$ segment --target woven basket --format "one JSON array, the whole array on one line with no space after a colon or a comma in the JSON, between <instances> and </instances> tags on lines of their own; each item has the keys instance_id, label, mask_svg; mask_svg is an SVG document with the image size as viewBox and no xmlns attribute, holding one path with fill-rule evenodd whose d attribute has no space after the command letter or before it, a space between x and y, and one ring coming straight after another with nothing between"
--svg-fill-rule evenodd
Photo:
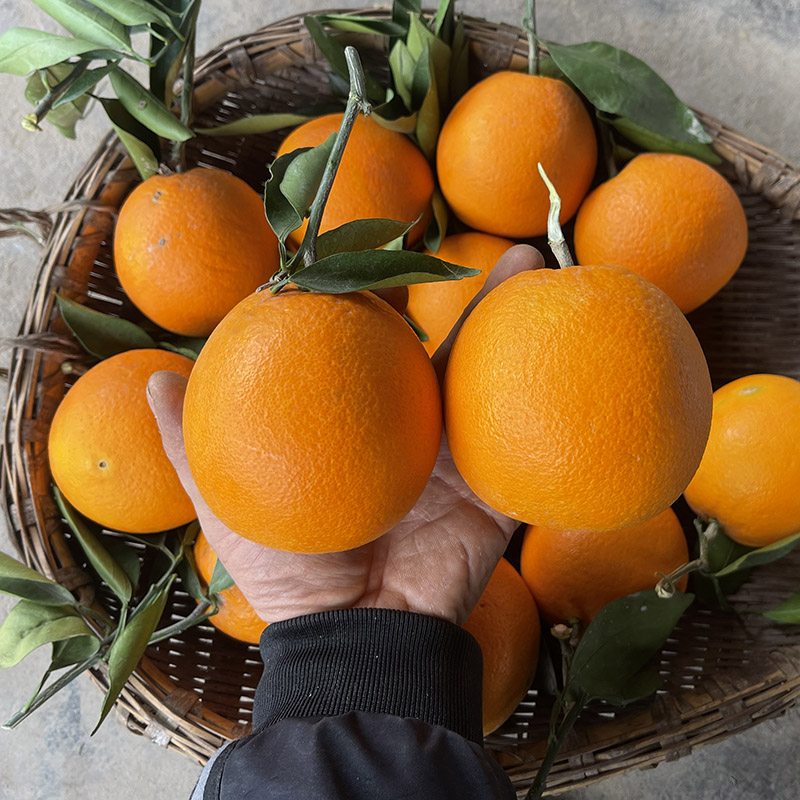
<instances>
[{"instance_id":1,"label":"woven basket","mask_svg":"<svg viewBox=\"0 0 800 800\"><path fill-rule=\"evenodd\" d=\"M142 317L122 293L113 269L110 242L117 208L139 179L115 137L108 135L70 189L64 209L56 215L20 332L40 347L13 350L5 415L0 488L9 528L26 562L114 614L114 601L94 580L51 499L46 447L48 431L56 407L74 379L61 368L65 361L79 374L82 359L54 309L55 291L100 310L138 321ZM800 628L781 627L756 614L739 616L694 609L685 616L659 658L666 689L651 699L620 711L597 705L587 709L551 772L547 790L555 794L608 776L674 759L786 711L800 696ZM690 318L706 352L715 386L751 372L776 372L800 378L800 173L784 160L707 115L699 114L725 163L721 169L739 194L747 214L750 242L746 260L731 283ZM150 648L118 700L117 707L129 729L202 763L225 741L247 733L261 664L257 648L236 643L206 624ZM246 116L329 101L325 62L306 33L301 17L294 17L226 43L197 62L197 123L205 128ZM534 776L545 747L550 698L532 689L511 720L487 741L522 795ZM187 153L190 164L222 168L238 175L259 191L283 132L249 137L192 139ZM467 18L473 82L501 68L524 69L528 45L519 29ZM738 593L733 604L742 611L772 608L797 589L798 556L760 570ZM385 59L384 44L375 37L353 36L367 67L379 70ZM186 615L195 605L177 584L161 625ZM105 690L105 670L95 669L92 678ZM381 16L387 13L368 9L357 13Z\"/></svg>"}]
</instances>

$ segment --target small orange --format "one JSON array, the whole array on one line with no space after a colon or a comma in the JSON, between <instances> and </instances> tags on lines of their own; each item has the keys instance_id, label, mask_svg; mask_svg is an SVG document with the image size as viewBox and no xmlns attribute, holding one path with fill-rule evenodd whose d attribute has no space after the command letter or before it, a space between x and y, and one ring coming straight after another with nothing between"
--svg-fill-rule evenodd
<instances>
[{"instance_id":1,"label":"small orange","mask_svg":"<svg viewBox=\"0 0 800 800\"><path fill-rule=\"evenodd\" d=\"M685 492L686 501L700 515L718 520L729 537L744 545L762 547L800 531L800 382L785 376L770 374L756 374L737 379L714 392L711 433L699 468Z\"/></svg>"},{"instance_id":2,"label":"small orange","mask_svg":"<svg viewBox=\"0 0 800 800\"><path fill-rule=\"evenodd\" d=\"M735 192L728 182L710 166L688 156L660 153L646 153L637 156L615 177L595 189L585 200L578 213L575 229L575 248L579 262L622 266L642 275L665 291L685 314L712 298L731 278L745 257L748 238L746 215Z\"/></svg>"},{"instance_id":3,"label":"small orange","mask_svg":"<svg viewBox=\"0 0 800 800\"><path fill-rule=\"evenodd\" d=\"M537 162L541 162L560 194L562 202L561 222L567 221L575 214L593 179L597 157L597 145L592 122L578 95L563 81L504 70L494 74L472 87L457 103L442 126L437 149L437 171L442 192L456 215L469 226L496 235L518 238L540 235L546 233L550 194L538 173Z\"/></svg>"},{"instance_id":4,"label":"small orange","mask_svg":"<svg viewBox=\"0 0 800 800\"><path fill-rule=\"evenodd\" d=\"M277 239L266 220L262 198L242 180L221 170L198 168L183 173L151 177L134 189L121 208L114 235L114 260L120 283L134 304L150 319L167 330L186 336L207 336L230 309L272 276L279 264Z\"/></svg>"},{"instance_id":5,"label":"small orange","mask_svg":"<svg viewBox=\"0 0 800 800\"><path fill-rule=\"evenodd\" d=\"M486 736L504 723L524 698L534 678L538 660L540 636L540 623L536 605L530 592L519 574L506 559L501 558L475 608L463 626L479 643L483 657L483 731Z\"/></svg>"},{"instance_id":6,"label":"small orange","mask_svg":"<svg viewBox=\"0 0 800 800\"><path fill-rule=\"evenodd\" d=\"M712 393L708 369L698 340L682 313L660 289L636 274L618 267L579 267L524 272L506 280L486 296L467 319L455 342L446 371L444 394L447 437L456 466L473 491L493 508L517 520L560 530L612 530L643 522L667 508L685 489L700 462L710 426Z\"/></svg>"},{"instance_id":7,"label":"small orange","mask_svg":"<svg viewBox=\"0 0 800 800\"><path fill-rule=\"evenodd\" d=\"M531 526L526 530L521 555L521 573L544 618L553 623L566 622L575 616L586 626L603 607L613 600L640 591L654 588L661 578L689 561L688 548L680 523L672 509L668 508L652 520L620 530L601 532L571 532ZM686 589L686 576L675 582L681 592Z\"/></svg>"},{"instance_id":8,"label":"small orange","mask_svg":"<svg viewBox=\"0 0 800 800\"><path fill-rule=\"evenodd\" d=\"M430 204L434 188L434 179L430 166L422 153L406 135L386 129L369 117L358 116L352 130L323 215L320 233L357 219L382 218L412 222L422 215L423 219L409 232L409 240L412 244L420 239L430 217ZM336 113L320 117L303 124L290 133L280 146L277 158L300 148L318 146L339 129L344 114ZM307 226L305 221L289 238L296 247L301 242Z\"/></svg>"},{"instance_id":9,"label":"small orange","mask_svg":"<svg viewBox=\"0 0 800 800\"><path fill-rule=\"evenodd\" d=\"M217 629L238 640L258 645L262 633L267 625L257 614L238 587L235 585L219 593L219 611L208 619ZM206 585L210 584L217 561L217 556L201 530L194 544L194 557L199 572Z\"/></svg>"},{"instance_id":10,"label":"small orange","mask_svg":"<svg viewBox=\"0 0 800 800\"><path fill-rule=\"evenodd\" d=\"M170 370L188 378L193 366L192 360L176 353L152 349L138 349L124 352L101 361L77 380L56 410L49 433L49 462L53 478L66 499L83 514L106 528L133 533L152 533L187 524L197 515L164 451L157 425L147 401L146 390L149 377L158 370Z\"/></svg>"},{"instance_id":11,"label":"small orange","mask_svg":"<svg viewBox=\"0 0 800 800\"><path fill-rule=\"evenodd\" d=\"M428 341L422 343L429 355L433 354L446 337L469 303L481 289L498 260L515 243L509 240L477 232L469 232L446 237L442 242L436 256L450 263L481 270L481 274L455 281L440 281L410 285L407 313L428 334Z\"/></svg>"},{"instance_id":12,"label":"small orange","mask_svg":"<svg viewBox=\"0 0 800 800\"><path fill-rule=\"evenodd\" d=\"M427 483L437 456L441 434L441 399L432 364L413 331L396 311L371 292L335 295L286 290L278 294L255 293L243 301L220 324L205 345L189 381L183 417L187 456L198 488L214 513L234 532L272 548L296 552L332 552L350 549L374 540L394 526L412 508Z\"/></svg>"}]
</instances>

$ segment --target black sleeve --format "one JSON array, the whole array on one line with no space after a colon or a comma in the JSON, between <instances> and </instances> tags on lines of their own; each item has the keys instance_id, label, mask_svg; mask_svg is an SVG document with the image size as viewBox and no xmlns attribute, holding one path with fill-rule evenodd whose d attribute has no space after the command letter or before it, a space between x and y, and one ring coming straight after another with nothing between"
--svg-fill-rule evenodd
<instances>
[{"instance_id":1,"label":"black sleeve","mask_svg":"<svg viewBox=\"0 0 800 800\"><path fill-rule=\"evenodd\" d=\"M263 798L270 800L401 800L491 800L512 800L515 794L503 770L481 747L481 653L474 638L457 626L434 617L385 609L352 609L311 615L269 625L260 642L265 669L254 700L254 733L221 749L201 780L195 795L207 800L235 800Z\"/></svg>"}]
</instances>

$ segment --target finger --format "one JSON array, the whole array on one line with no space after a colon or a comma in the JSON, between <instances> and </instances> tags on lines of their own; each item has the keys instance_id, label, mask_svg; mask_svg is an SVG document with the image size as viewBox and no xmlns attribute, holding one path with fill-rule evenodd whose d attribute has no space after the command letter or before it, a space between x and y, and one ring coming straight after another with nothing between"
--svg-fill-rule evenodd
<instances>
[{"instance_id":1,"label":"finger","mask_svg":"<svg viewBox=\"0 0 800 800\"><path fill-rule=\"evenodd\" d=\"M511 248L503 254L494 267L481 290L467 306L445 340L439 347L431 359L440 381L443 379L446 366L453 344L462 325L472 311L483 298L493 289L508 278L525 271L531 271L544 268L545 264L544 259L537 249L525 244L520 244Z\"/></svg>"}]
</instances>

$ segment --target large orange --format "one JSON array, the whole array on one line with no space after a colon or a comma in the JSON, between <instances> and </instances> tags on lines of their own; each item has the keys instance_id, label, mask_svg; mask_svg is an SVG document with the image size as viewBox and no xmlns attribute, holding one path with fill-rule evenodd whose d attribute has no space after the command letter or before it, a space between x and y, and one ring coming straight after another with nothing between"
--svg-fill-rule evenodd
<instances>
[{"instance_id":1,"label":"large orange","mask_svg":"<svg viewBox=\"0 0 800 800\"><path fill-rule=\"evenodd\" d=\"M483 657L483 735L489 734L505 722L524 698L534 678L539 655L540 623L536 605L532 596L519 574L506 559L501 558L475 608L463 626L479 643Z\"/></svg>"},{"instance_id":2,"label":"large orange","mask_svg":"<svg viewBox=\"0 0 800 800\"><path fill-rule=\"evenodd\" d=\"M262 633L267 624L258 615L237 586L234 585L218 594L218 612L208 619L217 629L234 638L247 643L258 644ZM193 550L195 560L199 572L206 585L210 584L218 557L201 530L196 539Z\"/></svg>"},{"instance_id":3,"label":"large orange","mask_svg":"<svg viewBox=\"0 0 800 800\"><path fill-rule=\"evenodd\" d=\"M469 303L481 289L498 260L515 243L509 240L478 232L469 232L446 237L442 242L436 256L450 263L481 270L481 274L456 281L440 281L409 285L407 313L428 334L428 341L423 344L429 355L433 354L446 337Z\"/></svg>"},{"instance_id":4,"label":"large orange","mask_svg":"<svg viewBox=\"0 0 800 800\"><path fill-rule=\"evenodd\" d=\"M440 391L430 360L410 327L394 309L370 292L341 295L318 294L289 290L274 296L268 292L254 293L235 308L217 328L204 347L189 382L184 410L186 453L199 490L215 514L236 533L272 548L297 552L334 552L356 547L384 534L412 508L427 482L436 459L441 435Z\"/></svg>"},{"instance_id":5,"label":"large orange","mask_svg":"<svg viewBox=\"0 0 800 800\"><path fill-rule=\"evenodd\" d=\"M279 263L277 240L266 220L262 198L241 179L216 169L196 168L184 173L151 177L134 189L121 208L114 235L114 259L120 282L133 303L149 318L165 329L187 336L206 336L233 306L271 277Z\"/></svg>"},{"instance_id":6,"label":"large orange","mask_svg":"<svg viewBox=\"0 0 800 800\"><path fill-rule=\"evenodd\" d=\"M437 170L441 189L456 215L471 227L498 235L519 238L545 234L550 195L538 172L537 161L541 163L558 190L562 201L561 221L565 222L575 214L593 179L597 157L597 145L591 119L576 93L564 81L507 71L494 74L472 87L456 104L442 127L437 148Z\"/></svg>"},{"instance_id":7,"label":"large orange","mask_svg":"<svg viewBox=\"0 0 800 800\"><path fill-rule=\"evenodd\" d=\"M412 222L422 215L423 219L408 235L412 243L420 238L430 217L430 203L434 188L433 173L423 154L407 136L387 129L368 117L359 116L356 120L339 167L323 216L320 233L357 219L382 218ZM279 147L278 157L300 148L318 146L339 129L344 114L336 113L311 120L292 131ZM295 246L299 245L307 226L306 220L289 238Z\"/></svg>"},{"instance_id":8,"label":"large orange","mask_svg":"<svg viewBox=\"0 0 800 800\"><path fill-rule=\"evenodd\" d=\"M169 370L188 377L194 364L190 359L175 353L151 348L123 352L100 362L79 378L63 399L54 416L49 435L49 459L52 476L63 494L81 513L105 527L132 533L152 533L186 524L196 517L195 511L163 449L158 427L147 402L146 389L149 378L156 371Z\"/></svg>"},{"instance_id":9,"label":"large orange","mask_svg":"<svg viewBox=\"0 0 800 800\"><path fill-rule=\"evenodd\" d=\"M707 447L699 468L685 492L686 500L697 513L720 522L729 536L744 545L761 547L800 531L800 382L785 376L769 374L745 376L724 386L714 392L712 425Z\"/></svg>"},{"instance_id":10,"label":"large orange","mask_svg":"<svg viewBox=\"0 0 800 800\"><path fill-rule=\"evenodd\" d=\"M574 532L531 526L526 530L521 555L521 574L532 593L544 618L553 623L566 622L575 616L586 626L603 607L613 600L640 591L654 588L661 578L689 561L688 547L680 524L673 510L669 508L649 521L620 530L600 532ZM675 585L682 591L686 588L687 579L684 575Z\"/></svg>"},{"instance_id":11,"label":"large orange","mask_svg":"<svg viewBox=\"0 0 800 800\"><path fill-rule=\"evenodd\" d=\"M595 189L585 200L578 213L575 229L575 247L578 260L582 263L619 265L636 272L662 288L685 313L704 303L724 286L738 269L745 255L748 237L746 216L738 197L728 182L711 167L690 157L672 154L646 153L636 157L615 177Z\"/></svg>"},{"instance_id":12,"label":"large orange","mask_svg":"<svg viewBox=\"0 0 800 800\"><path fill-rule=\"evenodd\" d=\"M702 349L685 317L662 291L638 275L619 267L581 267L523 272L503 282L483 299L459 331L447 368L444 390L447 437L456 465L472 490L491 507L515 519L561 530L612 530L641 522L663 511L681 494L699 465L710 427L712 390Z\"/></svg>"}]
</instances>

